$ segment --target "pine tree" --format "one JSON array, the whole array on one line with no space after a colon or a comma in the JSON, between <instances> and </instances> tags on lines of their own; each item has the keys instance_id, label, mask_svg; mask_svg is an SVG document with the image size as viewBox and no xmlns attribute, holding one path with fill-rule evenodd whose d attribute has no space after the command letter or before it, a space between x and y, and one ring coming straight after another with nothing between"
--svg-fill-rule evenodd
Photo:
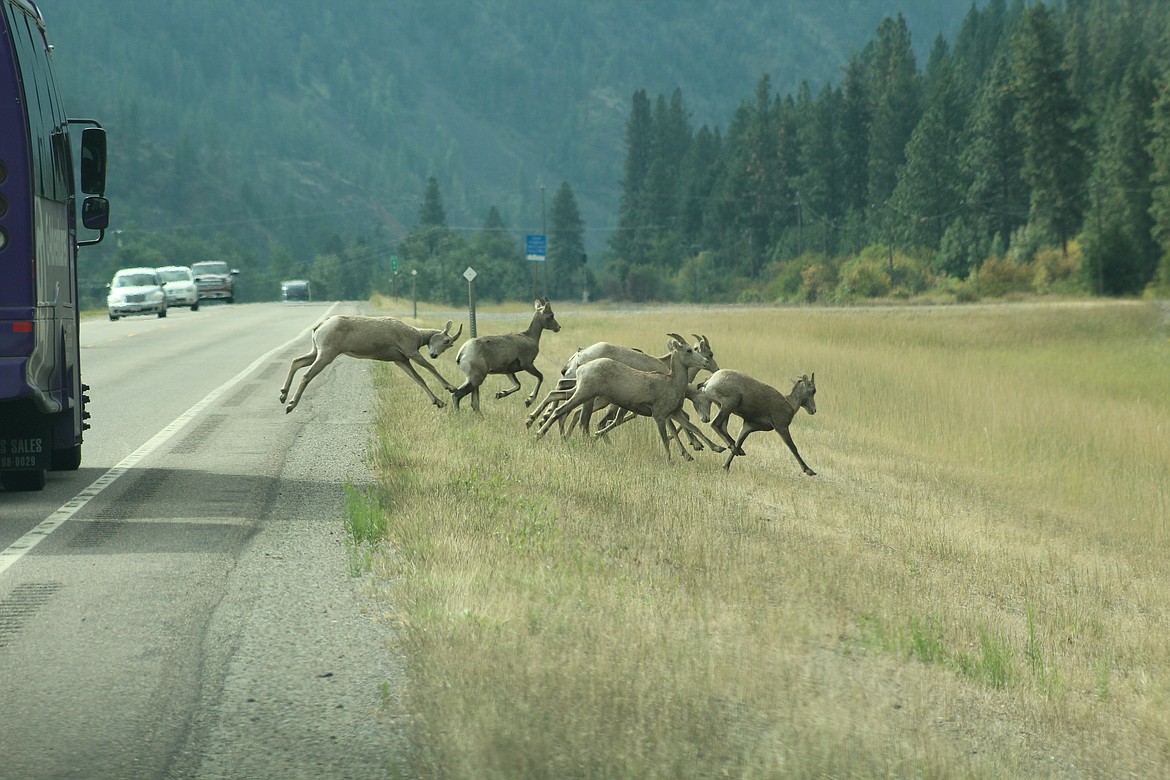
<instances>
[{"instance_id":1,"label":"pine tree","mask_svg":"<svg viewBox=\"0 0 1170 780\"><path fill-rule=\"evenodd\" d=\"M929 103L906 146L906 163L899 171L897 184L891 200L892 208L902 220L896 234L910 245L937 249L945 229L959 211L964 188L960 168L954 150L959 147L966 112L961 83L953 67L945 41L939 38L932 52L927 73Z\"/></svg>"},{"instance_id":2,"label":"pine tree","mask_svg":"<svg viewBox=\"0 0 1170 780\"><path fill-rule=\"evenodd\" d=\"M978 93L969 124L968 140L961 153L961 166L970 183L966 193L966 200L975 226L984 237L1008 241L1014 231L1026 221L1029 201L1029 189L1020 176L1023 165L1023 140L1015 121L1016 103L1010 88L1010 68L1006 56L1001 55L992 66Z\"/></svg>"},{"instance_id":3,"label":"pine tree","mask_svg":"<svg viewBox=\"0 0 1170 780\"><path fill-rule=\"evenodd\" d=\"M1079 108L1070 90L1064 62L1064 51L1054 15L1043 2L1027 9L1020 29L1012 41L1013 69L1012 91L1017 102L1016 121L1023 137L1024 149L1023 179L1030 187L1030 222L1042 230L1050 231L1066 255L1068 242L1080 223L1083 200L1084 164L1078 131Z\"/></svg>"},{"instance_id":4,"label":"pine tree","mask_svg":"<svg viewBox=\"0 0 1170 780\"><path fill-rule=\"evenodd\" d=\"M1152 185L1150 213L1153 223L1151 233L1160 246L1161 252L1157 282L1164 289L1170 292L1170 78L1163 78L1160 84L1150 124L1150 141L1148 147L1152 163L1151 181Z\"/></svg>"},{"instance_id":5,"label":"pine tree","mask_svg":"<svg viewBox=\"0 0 1170 780\"><path fill-rule=\"evenodd\" d=\"M1134 294L1140 292L1152 278L1157 266L1159 249L1152 235L1150 177L1153 165L1149 150L1151 138L1151 106L1155 97L1153 80L1147 70L1131 68L1126 74L1119 90L1108 104L1090 184L1091 203L1086 225L1088 272L1090 285L1100 294Z\"/></svg>"},{"instance_id":6,"label":"pine tree","mask_svg":"<svg viewBox=\"0 0 1170 780\"><path fill-rule=\"evenodd\" d=\"M644 262L646 241L643 228L645 221L645 208L643 191L653 158L653 121L650 100L644 90L639 90L633 94L631 114L626 127L626 153L618 225L610 240L610 251L620 265Z\"/></svg>"},{"instance_id":7,"label":"pine tree","mask_svg":"<svg viewBox=\"0 0 1170 780\"><path fill-rule=\"evenodd\" d=\"M584 239L584 226L573 191L568 182L562 182L553 200L550 217L551 227L546 271L547 295L558 298L570 298L581 292L584 269L585 248Z\"/></svg>"},{"instance_id":8,"label":"pine tree","mask_svg":"<svg viewBox=\"0 0 1170 780\"><path fill-rule=\"evenodd\" d=\"M807 237L807 227L817 226L817 248L823 253L829 253L830 226L842 216L846 199L843 193L843 167L839 144L840 134L838 125L843 97L841 91L826 85L807 109L808 115L800 130L801 173L796 180L800 213L798 217L802 234L799 241L801 251L807 250L812 242Z\"/></svg>"},{"instance_id":9,"label":"pine tree","mask_svg":"<svg viewBox=\"0 0 1170 780\"><path fill-rule=\"evenodd\" d=\"M886 18L878 27L876 40L868 52L866 67L872 104L872 117L869 134L868 165L868 201L880 207L892 194L896 185L898 171L905 162L905 147L921 115L921 82L911 44L911 36L904 18L900 13L896 19Z\"/></svg>"}]
</instances>

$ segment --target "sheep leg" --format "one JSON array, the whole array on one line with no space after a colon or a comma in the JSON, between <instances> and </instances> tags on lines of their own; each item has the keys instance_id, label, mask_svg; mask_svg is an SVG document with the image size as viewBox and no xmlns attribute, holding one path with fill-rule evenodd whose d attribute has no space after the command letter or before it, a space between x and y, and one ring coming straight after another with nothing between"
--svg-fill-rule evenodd
<instances>
[{"instance_id":1,"label":"sheep leg","mask_svg":"<svg viewBox=\"0 0 1170 780\"><path fill-rule=\"evenodd\" d=\"M667 432L667 418L663 418L655 417L654 419L663 445L665 450L668 464L671 460L670 441L670 437Z\"/></svg>"},{"instance_id":2,"label":"sheep leg","mask_svg":"<svg viewBox=\"0 0 1170 780\"><path fill-rule=\"evenodd\" d=\"M755 428L751 427L746 422L741 429L738 439L733 444L728 458L723 466L724 470L729 470L732 461L737 454L742 455L744 454L741 446L749 434L754 432Z\"/></svg>"},{"instance_id":3,"label":"sheep leg","mask_svg":"<svg viewBox=\"0 0 1170 780\"><path fill-rule=\"evenodd\" d=\"M705 445L714 452L719 453L724 452L726 448L714 442L704 435L690 420L686 413L680 410L674 417L681 427L687 434L695 450L701 450L703 445L695 443L698 440L707 444Z\"/></svg>"},{"instance_id":4,"label":"sheep leg","mask_svg":"<svg viewBox=\"0 0 1170 780\"><path fill-rule=\"evenodd\" d=\"M444 407L445 403L437 397L422 378L408 361L392 361L397 365L413 379L424 391L431 399L433 404L440 408Z\"/></svg>"},{"instance_id":5,"label":"sheep leg","mask_svg":"<svg viewBox=\"0 0 1170 780\"><path fill-rule=\"evenodd\" d=\"M570 412L582 404L586 399L573 395L569 400L557 407L554 411L541 425L537 432L536 438L542 438L547 432L554 422L559 421Z\"/></svg>"},{"instance_id":6,"label":"sheep leg","mask_svg":"<svg viewBox=\"0 0 1170 780\"><path fill-rule=\"evenodd\" d=\"M513 383L513 387L498 391L495 395L495 399L501 399L521 389L521 385L516 376L515 373L507 373L506 375Z\"/></svg>"},{"instance_id":7,"label":"sheep leg","mask_svg":"<svg viewBox=\"0 0 1170 780\"><path fill-rule=\"evenodd\" d=\"M525 400L525 407L530 406L535 400L543 382L543 376L541 372L533 366L528 366L525 370L536 378L537 381L535 386Z\"/></svg>"},{"instance_id":8,"label":"sheep leg","mask_svg":"<svg viewBox=\"0 0 1170 780\"><path fill-rule=\"evenodd\" d=\"M590 398L581 404L578 423L578 427L580 427L584 435L587 437L590 426L591 418L595 408L596 402L596 398ZM569 426L568 433L572 432L572 426ZM568 434L563 432L563 436Z\"/></svg>"},{"instance_id":9,"label":"sheep leg","mask_svg":"<svg viewBox=\"0 0 1170 780\"><path fill-rule=\"evenodd\" d=\"M711 423L712 428L726 443L734 452L738 449L737 445L735 441L726 430L726 426L732 412L721 409L720 412ZM741 450L738 454L743 454Z\"/></svg>"},{"instance_id":10,"label":"sheep leg","mask_svg":"<svg viewBox=\"0 0 1170 780\"><path fill-rule=\"evenodd\" d=\"M296 408L303 393L310 381L315 377L337 357L336 353L329 355L324 353L318 352L317 356L305 374L301 381L295 394L286 407L286 414Z\"/></svg>"},{"instance_id":11,"label":"sheep leg","mask_svg":"<svg viewBox=\"0 0 1170 780\"><path fill-rule=\"evenodd\" d=\"M280 403L285 402L295 374L299 370L313 363L317 356L317 350L315 345L311 353L298 357L293 360L283 386L280 392Z\"/></svg>"},{"instance_id":12,"label":"sheep leg","mask_svg":"<svg viewBox=\"0 0 1170 780\"><path fill-rule=\"evenodd\" d=\"M433 364L425 358L417 351L409 356L409 360L420 365L429 371L443 386L450 394L456 391L455 386L445 379Z\"/></svg>"},{"instance_id":13,"label":"sheep leg","mask_svg":"<svg viewBox=\"0 0 1170 780\"><path fill-rule=\"evenodd\" d=\"M805 474L811 476L815 476L816 472L811 469L805 462L800 455L787 427L776 430L785 442L802 468Z\"/></svg>"},{"instance_id":14,"label":"sheep leg","mask_svg":"<svg viewBox=\"0 0 1170 780\"><path fill-rule=\"evenodd\" d=\"M538 417L551 405L560 403L570 398L573 390L559 387L549 392L537 408L528 415L525 422L526 427L531 427ZM546 418L555 410L555 407L547 413Z\"/></svg>"},{"instance_id":15,"label":"sheep leg","mask_svg":"<svg viewBox=\"0 0 1170 780\"><path fill-rule=\"evenodd\" d=\"M679 430L674 421L672 416L666 417L666 425L671 437L677 445L685 460L690 461L695 460L684 445L679 435Z\"/></svg>"}]
</instances>

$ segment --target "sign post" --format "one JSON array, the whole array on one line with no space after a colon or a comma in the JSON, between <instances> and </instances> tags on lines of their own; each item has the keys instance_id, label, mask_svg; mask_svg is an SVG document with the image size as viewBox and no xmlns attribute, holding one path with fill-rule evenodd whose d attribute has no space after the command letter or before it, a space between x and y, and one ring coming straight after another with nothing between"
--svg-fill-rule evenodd
<instances>
[{"instance_id":1,"label":"sign post","mask_svg":"<svg viewBox=\"0 0 1170 780\"><path fill-rule=\"evenodd\" d=\"M413 319L417 320L417 269L411 269L412 283L413 314Z\"/></svg>"},{"instance_id":2,"label":"sign post","mask_svg":"<svg viewBox=\"0 0 1170 780\"><path fill-rule=\"evenodd\" d=\"M546 260L547 252L547 236L543 234L530 234L526 236L526 259L533 262L533 296L534 300L538 298L537 285L537 263L541 263Z\"/></svg>"},{"instance_id":3,"label":"sign post","mask_svg":"<svg viewBox=\"0 0 1170 780\"><path fill-rule=\"evenodd\" d=\"M469 318L470 338L475 338L477 334L476 325L476 302L474 281L477 275L475 270L469 266L463 273L464 278L468 281L469 307Z\"/></svg>"}]
</instances>

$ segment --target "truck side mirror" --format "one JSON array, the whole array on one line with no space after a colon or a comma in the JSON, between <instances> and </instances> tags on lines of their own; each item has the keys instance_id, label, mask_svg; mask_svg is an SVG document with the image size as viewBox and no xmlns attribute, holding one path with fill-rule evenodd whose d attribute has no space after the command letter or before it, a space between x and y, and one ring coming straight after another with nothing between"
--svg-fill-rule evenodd
<instances>
[{"instance_id":1,"label":"truck side mirror","mask_svg":"<svg viewBox=\"0 0 1170 780\"><path fill-rule=\"evenodd\" d=\"M80 168L82 193L96 195L104 195L106 180L107 146L105 130L99 127L89 127L82 130Z\"/></svg>"},{"instance_id":2,"label":"truck side mirror","mask_svg":"<svg viewBox=\"0 0 1170 780\"><path fill-rule=\"evenodd\" d=\"M104 231L109 225L109 202L106 198L97 196L89 196L82 203L82 222L84 227L91 230Z\"/></svg>"}]
</instances>

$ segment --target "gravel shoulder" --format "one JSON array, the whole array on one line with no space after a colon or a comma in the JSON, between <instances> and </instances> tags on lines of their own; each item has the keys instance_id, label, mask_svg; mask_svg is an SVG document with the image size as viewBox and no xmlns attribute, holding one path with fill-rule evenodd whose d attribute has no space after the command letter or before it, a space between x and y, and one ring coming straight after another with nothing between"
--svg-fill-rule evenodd
<instances>
[{"instance_id":1,"label":"gravel shoulder","mask_svg":"<svg viewBox=\"0 0 1170 780\"><path fill-rule=\"evenodd\" d=\"M302 426L287 453L264 518L225 583L224 595L206 630L200 704L169 776L185 778L381 778L406 776L406 739L390 708L404 682L403 665L395 650L392 624L380 617L362 579L349 576L343 523L346 484L361 488L370 478L363 462L373 425L374 398L368 362L342 358L316 378L295 414Z\"/></svg>"}]
</instances>

